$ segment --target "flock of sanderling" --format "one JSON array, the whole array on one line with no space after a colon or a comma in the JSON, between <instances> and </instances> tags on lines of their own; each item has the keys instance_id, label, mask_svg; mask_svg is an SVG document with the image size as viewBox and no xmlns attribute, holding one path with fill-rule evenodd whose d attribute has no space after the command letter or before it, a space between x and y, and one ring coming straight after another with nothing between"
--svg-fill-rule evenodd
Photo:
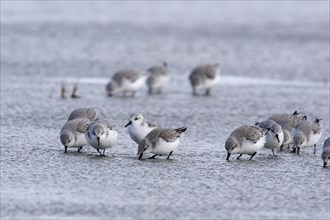
<instances>
[{"instance_id":1,"label":"flock of sanderling","mask_svg":"<svg viewBox=\"0 0 330 220\"><path fill-rule=\"evenodd\" d=\"M296 110L293 114L274 114L264 121L258 122L254 125L244 125L237 128L230 134L225 143L225 148L227 152L227 156L226 160L228 160L232 154L239 154L238 159L244 154L250 155L250 161L262 147L272 150L273 157L277 157L273 150L279 149L282 150L284 146L289 148L292 143L292 152L299 154L301 148L314 147L314 155L316 152L316 145L320 139L322 134L322 130L320 126L320 118L310 122L306 116L300 116ZM68 147L77 148L79 153L83 146L89 145L97 150L101 156L105 156L105 150L115 145L117 140L118 134L113 128L109 121L99 118L94 108L80 108L74 110L70 115L67 121L60 131L60 139L65 148L66 153ZM131 114L128 122L125 126L128 130L130 137L138 146L138 159L140 160L144 154L154 154L147 159L153 159L157 156L167 156L168 160L173 152L179 144L182 137L187 128L183 127L174 129L172 128L160 128L146 119L142 114L136 113ZM322 154L323 165L325 168L330 157L330 137L324 142ZM103 150L102 154L99 150Z\"/></svg>"}]
</instances>

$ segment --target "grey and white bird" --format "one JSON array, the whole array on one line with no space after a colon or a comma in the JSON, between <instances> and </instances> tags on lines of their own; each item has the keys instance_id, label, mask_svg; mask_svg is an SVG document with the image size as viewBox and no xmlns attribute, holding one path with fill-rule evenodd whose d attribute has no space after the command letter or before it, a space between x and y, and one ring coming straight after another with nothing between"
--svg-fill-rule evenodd
<instances>
[{"instance_id":1,"label":"grey and white bird","mask_svg":"<svg viewBox=\"0 0 330 220\"><path fill-rule=\"evenodd\" d=\"M299 155L301 148L312 147L313 145L314 149L314 155L316 152L316 145L320 138L321 138L322 132L321 128L320 127L320 120L322 119L315 119L315 121L303 120L297 125L295 129L293 129L293 136L294 148L292 152L297 154Z\"/></svg>"},{"instance_id":2,"label":"grey and white bird","mask_svg":"<svg viewBox=\"0 0 330 220\"><path fill-rule=\"evenodd\" d=\"M294 111L291 115L284 113L278 114L274 114L270 117L268 119L272 120L281 125L284 136L284 139L281 147L280 148L281 151L285 145L290 146L288 145L293 144L293 135L292 137L293 128L294 128L301 122L302 118L299 114L298 111Z\"/></svg>"},{"instance_id":3,"label":"grey and white bird","mask_svg":"<svg viewBox=\"0 0 330 220\"><path fill-rule=\"evenodd\" d=\"M65 152L67 152L67 148L77 148L79 153L83 146L88 145L87 141L84 134L87 129L90 122L88 119L84 118L78 118L69 121L65 123L60 132L60 140L63 145L65 148Z\"/></svg>"},{"instance_id":4,"label":"grey and white bird","mask_svg":"<svg viewBox=\"0 0 330 220\"><path fill-rule=\"evenodd\" d=\"M324 143L322 151L321 157L323 161L323 165L324 169L326 167L328 162L330 159L330 137L328 137Z\"/></svg>"},{"instance_id":5,"label":"grey and white bird","mask_svg":"<svg viewBox=\"0 0 330 220\"><path fill-rule=\"evenodd\" d=\"M257 151L263 147L266 141L266 136L269 130L255 125L251 126L247 125L242 125L244 126L239 127L232 132L227 139L225 143L225 148L227 151L227 155L226 160L229 160L231 154L238 154L240 155L236 158L239 159L243 154L247 154L251 156L250 161L256 155Z\"/></svg>"},{"instance_id":6,"label":"grey and white bird","mask_svg":"<svg viewBox=\"0 0 330 220\"><path fill-rule=\"evenodd\" d=\"M95 120L97 116L96 110L92 107L88 108L79 108L72 111L68 119L68 121L73 120L79 118L86 118L90 120L91 121Z\"/></svg>"},{"instance_id":7,"label":"grey and white bird","mask_svg":"<svg viewBox=\"0 0 330 220\"><path fill-rule=\"evenodd\" d=\"M105 156L105 150L114 146L116 142L118 137L118 132L113 129L111 124L109 121L101 119L96 119L96 120L90 123L85 133L85 136L87 141L91 146L97 150L100 155ZM103 153L100 152L100 150L103 150Z\"/></svg>"},{"instance_id":8,"label":"grey and white bird","mask_svg":"<svg viewBox=\"0 0 330 220\"><path fill-rule=\"evenodd\" d=\"M113 75L111 80L106 86L106 91L109 96L112 96L121 93L124 95L127 95L127 93L131 93L131 96L134 97L136 92L141 89L145 84L148 74L146 73L135 70L127 69L129 70L121 70L117 72Z\"/></svg>"},{"instance_id":9,"label":"grey and white bird","mask_svg":"<svg viewBox=\"0 0 330 220\"><path fill-rule=\"evenodd\" d=\"M169 82L170 78L169 74L168 73L168 65L165 61L162 65L150 67L147 71L149 74L149 75L146 82L148 87L148 93L151 94L160 94L162 89L165 84Z\"/></svg>"},{"instance_id":10,"label":"grey and white bird","mask_svg":"<svg viewBox=\"0 0 330 220\"><path fill-rule=\"evenodd\" d=\"M158 127L153 123L147 120L142 114L138 113L132 113L130 116L128 123L124 126L127 127L130 137L138 144L145 138L147 134L151 132L154 129Z\"/></svg>"},{"instance_id":11,"label":"grey and white bird","mask_svg":"<svg viewBox=\"0 0 330 220\"><path fill-rule=\"evenodd\" d=\"M169 159L173 152L177 147L180 143L181 137L182 139L184 132L188 129L184 127L180 127L182 128L172 129L168 128L164 129L158 128L153 129L141 142L138 147L139 160L144 156L142 155L146 153L150 153L154 154L153 156L148 159L154 159L157 155L162 156L167 156L167 159Z\"/></svg>"},{"instance_id":12,"label":"grey and white bird","mask_svg":"<svg viewBox=\"0 0 330 220\"><path fill-rule=\"evenodd\" d=\"M192 71L189 77L190 82L193 90L193 95L198 95L198 91L200 90L204 90L205 88L205 95L210 95L210 91L212 87L213 87L218 83L220 75L220 64L216 63L217 64L212 64L202 65L195 67Z\"/></svg>"},{"instance_id":13,"label":"grey and white bird","mask_svg":"<svg viewBox=\"0 0 330 220\"><path fill-rule=\"evenodd\" d=\"M272 120L269 119L260 123L256 123L257 126L267 129L269 129L269 132L267 133L266 140L264 147L268 149L271 149L272 151L273 156L277 157L277 155L275 155L274 150L278 148L282 145L284 138L284 134L280 125Z\"/></svg>"}]
</instances>

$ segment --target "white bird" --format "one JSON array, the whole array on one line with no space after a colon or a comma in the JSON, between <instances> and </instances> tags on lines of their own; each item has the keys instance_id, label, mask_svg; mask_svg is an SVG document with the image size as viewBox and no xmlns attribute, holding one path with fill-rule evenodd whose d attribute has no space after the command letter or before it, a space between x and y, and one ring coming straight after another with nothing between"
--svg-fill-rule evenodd
<instances>
[{"instance_id":1,"label":"white bird","mask_svg":"<svg viewBox=\"0 0 330 220\"><path fill-rule=\"evenodd\" d=\"M83 146L88 145L87 141L84 134L90 122L88 119L84 118L78 118L69 121L63 126L60 132L60 139L65 148L65 152L67 152L67 147L73 148L77 148L79 153Z\"/></svg>"},{"instance_id":2,"label":"white bird","mask_svg":"<svg viewBox=\"0 0 330 220\"><path fill-rule=\"evenodd\" d=\"M173 152L177 147L179 144L184 132L185 132L187 128L183 127L180 128L176 129L168 129L170 128L164 129L156 128L151 131L141 142L139 145L139 153L138 151L139 156L139 160L141 159L144 153L152 153L155 155L149 158L149 159L153 159L158 155L163 156L167 156L167 159L169 159Z\"/></svg>"},{"instance_id":3,"label":"white bird","mask_svg":"<svg viewBox=\"0 0 330 220\"><path fill-rule=\"evenodd\" d=\"M116 143L118 135L117 131L113 130L111 125L109 121L105 120L98 119L90 123L85 133L85 136L88 143L100 153L100 155L105 156L105 151L107 148L111 148ZM102 153L98 150L103 149L103 153Z\"/></svg>"},{"instance_id":4,"label":"white bird","mask_svg":"<svg viewBox=\"0 0 330 220\"><path fill-rule=\"evenodd\" d=\"M129 122L124 126L128 128L129 135L138 145L146 136L146 135L154 129L156 128L156 125L146 119L145 119L143 115L139 113L132 113L130 116Z\"/></svg>"},{"instance_id":5,"label":"white bird","mask_svg":"<svg viewBox=\"0 0 330 220\"><path fill-rule=\"evenodd\" d=\"M266 136L269 130L270 129L265 129L258 126L252 126L244 125L240 127L239 127L232 132L227 139L225 143L225 148L227 151L227 155L226 160L229 160L231 154L241 154L236 158L239 159L242 155L243 154L248 154L251 156L249 160L253 160L252 159L255 155L259 149L261 149L264 145L266 141Z\"/></svg>"}]
</instances>

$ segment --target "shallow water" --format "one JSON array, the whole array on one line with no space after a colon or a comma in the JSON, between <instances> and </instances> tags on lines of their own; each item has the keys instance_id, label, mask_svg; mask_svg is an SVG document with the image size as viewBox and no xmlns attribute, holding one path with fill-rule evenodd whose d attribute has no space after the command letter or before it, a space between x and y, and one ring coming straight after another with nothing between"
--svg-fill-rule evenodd
<instances>
[{"instance_id":1,"label":"shallow water","mask_svg":"<svg viewBox=\"0 0 330 220\"><path fill-rule=\"evenodd\" d=\"M92 219L329 219L330 215L329 168L322 169L321 148L329 133L329 8L327 2L316 4L309 3L251 4L238 5L229 3L193 4L188 7L180 2L162 5L155 9L146 2L133 6L116 3L108 5L97 4L92 7L86 3L77 7L84 11L86 16L77 16L74 9L54 3L56 7L52 7L45 3L25 3L25 7L1 3L1 56L1 218L6 219ZM318 145L316 156L311 148L303 149L300 156L278 151L279 158L272 158L270 150L262 149L251 162L246 155L239 161L226 162L225 140L234 129L243 124L253 124L279 112L290 113L296 110L311 119L322 118L323 135ZM106 151L107 157L100 157L94 149L86 146L80 154L71 150L65 155L59 140L59 132L73 108L94 106L101 116L109 119L119 134L117 145ZM175 127L186 126L188 129L180 145L169 160L160 157L154 160L137 160L137 148L124 127L131 112L140 112L150 120L163 127ZM116 70L126 67L146 68L163 61L168 61L172 79L162 95L148 96L145 88L135 98L106 97L105 85ZM193 66L207 62L220 62L222 66L220 85L213 89L210 97L191 97L191 89L187 78ZM74 82L78 82L78 93L81 99L59 99L61 82L65 82L69 94ZM122 15L119 11L136 14L136 20ZM116 12L109 16L104 9L111 9ZM155 13L154 19L147 20L149 13ZM21 11L25 11L26 19L22 19ZM95 11L99 12L99 17L95 17Z\"/></svg>"}]
</instances>

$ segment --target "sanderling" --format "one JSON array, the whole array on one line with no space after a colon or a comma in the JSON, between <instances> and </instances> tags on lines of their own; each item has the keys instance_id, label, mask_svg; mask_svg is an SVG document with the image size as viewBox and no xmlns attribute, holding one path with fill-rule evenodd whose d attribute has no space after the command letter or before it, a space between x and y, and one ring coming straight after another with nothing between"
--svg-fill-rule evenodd
<instances>
[{"instance_id":1,"label":"sanderling","mask_svg":"<svg viewBox=\"0 0 330 220\"><path fill-rule=\"evenodd\" d=\"M90 123L85 133L85 136L88 143L100 153L100 155L105 156L105 151L106 149L111 147L116 143L118 135L117 131L113 130L111 125L109 121L100 119L96 119L96 120ZM102 153L98 150L103 149L103 153Z\"/></svg>"},{"instance_id":2,"label":"sanderling","mask_svg":"<svg viewBox=\"0 0 330 220\"><path fill-rule=\"evenodd\" d=\"M229 160L230 155L233 154L241 154L236 158L239 159L242 155L243 154L247 154L251 155L250 160L254 157L258 150L262 148L264 145L266 141L266 136L269 130L270 129L265 129L255 125L253 126L244 125L240 127L239 127L232 132L228 138L225 143L225 147L227 151L227 156L226 160Z\"/></svg>"},{"instance_id":3,"label":"sanderling","mask_svg":"<svg viewBox=\"0 0 330 220\"><path fill-rule=\"evenodd\" d=\"M279 148L282 144L284 139L284 135L282 131L282 127L277 123L272 120L269 119L260 123L256 123L256 125L266 129L270 129L266 137L266 141L264 145L265 148L270 149L272 150L273 156L277 157L274 152L274 149Z\"/></svg>"},{"instance_id":4,"label":"sanderling","mask_svg":"<svg viewBox=\"0 0 330 220\"><path fill-rule=\"evenodd\" d=\"M290 114L274 114L270 117L268 119L272 120L281 125L284 136L284 140L280 148L281 151L283 148L283 146L293 144L293 140L292 136L293 128L294 128L300 123L302 119L297 111L294 111L293 114L289 115Z\"/></svg>"},{"instance_id":5,"label":"sanderling","mask_svg":"<svg viewBox=\"0 0 330 220\"><path fill-rule=\"evenodd\" d=\"M91 121L96 119L97 114L95 109L91 107L92 108L80 108L73 110L68 119L68 121L73 120L79 118L86 118L90 120Z\"/></svg>"},{"instance_id":6,"label":"sanderling","mask_svg":"<svg viewBox=\"0 0 330 220\"><path fill-rule=\"evenodd\" d=\"M210 89L214 86L216 85L219 80L220 69L220 65L217 63L218 64L208 65L200 65L193 69L189 77L193 90L193 95L198 95L198 90L205 89L205 95L209 95L210 93Z\"/></svg>"},{"instance_id":7,"label":"sanderling","mask_svg":"<svg viewBox=\"0 0 330 220\"><path fill-rule=\"evenodd\" d=\"M153 153L154 155L148 159L154 159L157 155L162 156L167 156L167 159L169 159L171 155L176 148L179 144L180 140L187 128L183 127L180 128L176 129L170 129L168 128L164 129L156 128L151 131L141 142L139 145L139 153L138 151L139 156L139 160L141 159L144 153Z\"/></svg>"},{"instance_id":8,"label":"sanderling","mask_svg":"<svg viewBox=\"0 0 330 220\"><path fill-rule=\"evenodd\" d=\"M327 163L330 159L330 137L328 137L324 143L323 148L323 149L321 157L322 159L324 164L323 165L324 169L327 165Z\"/></svg>"},{"instance_id":9,"label":"sanderling","mask_svg":"<svg viewBox=\"0 0 330 220\"><path fill-rule=\"evenodd\" d=\"M150 68L147 70L150 74L146 82L148 86L148 93L151 94L160 94L161 92L162 87L168 82L170 78L168 74L168 68L167 70L168 65L165 61L162 66L154 66Z\"/></svg>"},{"instance_id":10,"label":"sanderling","mask_svg":"<svg viewBox=\"0 0 330 220\"><path fill-rule=\"evenodd\" d=\"M66 123L62 128L60 132L60 139L65 148L65 152L67 152L67 147L74 148L78 148L79 153L83 146L88 145L87 141L84 134L90 122L88 119L84 118L76 118L78 119L71 120L67 122Z\"/></svg>"},{"instance_id":11,"label":"sanderling","mask_svg":"<svg viewBox=\"0 0 330 220\"><path fill-rule=\"evenodd\" d=\"M116 94L123 93L123 95L125 95L129 92L131 92L131 96L134 97L135 93L145 85L145 82L148 76L148 74L147 73L143 73L139 71L135 70L122 70L117 72L116 72L112 77L111 81L107 84L106 89L108 96L112 96Z\"/></svg>"},{"instance_id":12,"label":"sanderling","mask_svg":"<svg viewBox=\"0 0 330 220\"><path fill-rule=\"evenodd\" d=\"M319 140L322 134L322 131L320 127L320 119L316 119L314 122L306 120L302 120L296 127L293 131L293 138L294 146L293 153L297 152L298 156L301 148L314 146L314 155L316 152L316 144Z\"/></svg>"},{"instance_id":13,"label":"sanderling","mask_svg":"<svg viewBox=\"0 0 330 220\"><path fill-rule=\"evenodd\" d=\"M156 125L155 125L151 122L145 119L143 115L139 113L132 113L130 116L129 122L124 126L128 128L129 135L138 145L144 139L149 132L156 128Z\"/></svg>"}]
</instances>

